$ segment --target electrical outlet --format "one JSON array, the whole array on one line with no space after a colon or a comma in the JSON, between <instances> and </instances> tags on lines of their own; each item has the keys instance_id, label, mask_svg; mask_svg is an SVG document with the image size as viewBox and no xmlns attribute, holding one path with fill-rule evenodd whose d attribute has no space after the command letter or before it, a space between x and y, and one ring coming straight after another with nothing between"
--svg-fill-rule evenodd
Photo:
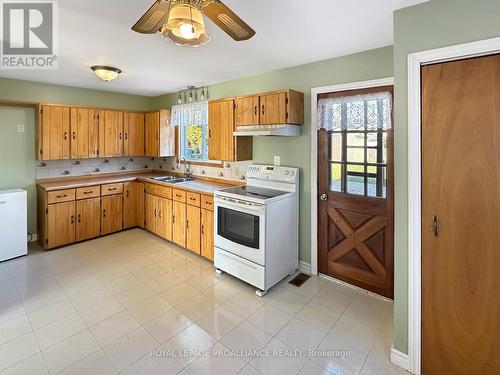
<instances>
[{"instance_id":1,"label":"electrical outlet","mask_svg":"<svg viewBox=\"0 0 500 375\"><path fill-rule=\"evenodd\" d=\"M280 157L279 155L275 155L274 158L274 165L276 166L280 166Z\"/></svg>"},{"instance_id":2,"label":"electrical outlet","mask_svg":"<svg viewBox=\"0 0 500 375\"><path fill-rule=\"evenodd\" d=\"M18 133L23 133L24 131L24 124L17 124L17 129Z\"/></svg>"}]
</instances>

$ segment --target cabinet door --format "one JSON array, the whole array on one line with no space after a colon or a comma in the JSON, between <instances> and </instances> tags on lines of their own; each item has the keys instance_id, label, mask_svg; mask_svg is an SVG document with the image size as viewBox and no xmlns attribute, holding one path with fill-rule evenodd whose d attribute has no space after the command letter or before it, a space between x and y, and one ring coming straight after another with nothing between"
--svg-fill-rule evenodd
<instances>
[{"instance_id":1,"label":"cabinet door","mask_svg":"<svg viewBox=\"0 0 500 375\"><path fill-rule=\"evenodd\" d=\"M145 142L146 156L156 157L159 156L159 133L160 113L158 112L145 113Z\"/></svg>"},{"instance_id":2,"label":"cabinet door","mask_svg":"<svg viewBox=\"0 0 500 375\"><path fill-rule=\"evenodd\" d=\"M47 248L52 248L66 245L75 242L75 204L74 200L69 202L48 205L47 216L47 236L46 240Z\"/></svg>"},{"instance_id":3,"label":"cabinet door","mask_svg":"<svg viewBox=\"0 0 500 375\"><path fill-rule=\"evenodd\" d=\"M206 258L213 260L214 258L214 212L202 208L201 213L201 255Z\"/></svg>"},{"instance_id":4,"label":"cabinet door","mask_svg":"<svg viewBox=\"0 0 500 375\"><path fill-rule=\"evenodd\" d=\"M259 125L259 116L260 112L259 107L259 96L250 96L248 97L240 97L236 99L235 125L238 126L255 125Z\"/></svg>"},{"instance_id":5,"label":"cabinet door","mask_svg":"<svg viewBox=\"0 0 500 375\"><path fill-rule=\"evenodd\" d=\"M144 146L145 138L145 117L144 113L124 113L124 156L131 156L133 157L144 156L145 150L145 144Z\"/></svg>"},{"instance_id":6,"label":"cabinet door","mask_svg":"<svg viewBox=\"0 0 500 375\"><path fill-rule=\"evenodd\" d=\"M159 113L159 155L157 156L163 157L176 156L175 143L176 139L175 134L175 128L171 124L171 110L161 110Z\"/></svg>"},{"instance_id":7,"label":"cabinet door","mask_svg":"<svg viewBox=\"0 0 500 375\"><path fill-rule=\"evenodd\" d=\"M180 246L185 247L186 237L186 204L181 202L173 201L172 204L173 205L172 212L172 241Z\"/></svg>"},{"instance_id":8,"label":"cabinet door","mask_svg":"<svg viewBox=\"0 0 500 375\"><path fill-rule=\"evenodd\" d=\"M107 196L101 197L101 235L104 235L120 231L123 227L123 194Z\"/></svg>"},{"instance_id":9,"label":"cabinet door","mask_svg":"<svg viewBox=\"0 0 500 375\"><path fill-rule=\"evenodd\" d=\"M233 133L234 129L234 99L227 100L213 101L209 103L209 146L208 151L210 160L233 161L234 159L234 147L235 145Z\"/></svg>"},{"instance_id":10,"label":"cabinet door","mask_svg":"<svg viewBox=\"0 0 500 375\"><path fill-rule=\"evenodd\" d=\"M285 124L287 121L286 114L287 108L286 99L287 97L285 92L280 92L282 93L277 93L260 96L260 125L268 125Z\"/></svg>"},{"instance_id":11,"label":"cabinet door","mask_svg":"<svg viewBox=\"0 0 500 375\"><path fill-rule=\"evenodd\" d=\"M186 247L190 250L196 253L200 254L201 236L200 228L201 226L201 211L199 207L189 206L189 204L186 208Z\"/></svg>"},{"instance_id":12,"label":"cabinet door","mask_svg":"<svg viewBox=\"0 0 500 375\"><path fill-rule=\"evenodd\" d=\"M163 198L159 198L159 204L157 222L157 234L163 238L170 241L172 238L172 201L168 199Z\"/></svg>"},{"instance_id":13,"label":"cabinet door","mask_svg":"<svg viewBox=\"0 0 500 375\"><path fill-rule=\"evenodd\" d=\"M117 111L99 110L99 157L114 157L123 156L123 112Z\"/></svg>"},{"instance_id":14,"label":"cabinet door","mask_svg":"<svg viewBox=\"0 0 500 375\"><path fill-rule=\"evenodd\" d=\"M144 227L144 183L140 182L133 181L133 182L124 183L123 216L124 229L135 227Z\"/></svg>"},{"instance_id":15,"label":"cabinet door","mask_svg":"<svg viewBox=\"0 0 500 375\"><path fill-rule=\"evenodd\" d=\"M55 160L70 159L70 108L67 107L44 105L41 110L42 122L42 141L41 160Z\"/></svg>"},{"instance_id":16,"label":"cabinet door","mask_svg":"<svg viewBox=\"0 0 500 375\"><path fill-rule=\"evenodd\" d=\"M159 202L160 198L150 194L146 194L145 203L145 215L146 229L151 232L157 234L157 213L159 206Z\"/></svg>"},{"instance_id":17,"label":"cabinet door","mask_svg":"<svg viewBox=\"0 0 500 375\"><path fill-rule=\"evenodd\" d=\"M89 199L80 200L76 202L76 242L98 237L100 234L100 226L101 198L93 198Z\"/></svg>"},{"instance_id":18,"label":"cabinet door","mask_svg":"<svg viewBox=\"0 0 500 375\"><path fill-rule=\"evenodd\" d=\"M98 130L98 123L96 117L96 110L93 108L71 108L71 158L75 159L84 158L94 158L98 156L98 148L99 146L98 141L99 137Z\"/></svg>"}]
</instances>

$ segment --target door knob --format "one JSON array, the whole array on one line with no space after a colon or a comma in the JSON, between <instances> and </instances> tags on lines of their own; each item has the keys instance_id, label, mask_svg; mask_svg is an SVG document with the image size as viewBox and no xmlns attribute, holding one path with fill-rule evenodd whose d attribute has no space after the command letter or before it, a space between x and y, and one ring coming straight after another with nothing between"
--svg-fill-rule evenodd
<instances>
[{"instance_id":1,"label":"door knob","mask_svg":"<svg viewBox=\"0 0 500 375\"><path fill-rule=\"evenodd\" d=\"M325 193L323 193L322 195L321 193L320 200L324 201L328 200L328 195Z\"/></svg>"}]
</instances>

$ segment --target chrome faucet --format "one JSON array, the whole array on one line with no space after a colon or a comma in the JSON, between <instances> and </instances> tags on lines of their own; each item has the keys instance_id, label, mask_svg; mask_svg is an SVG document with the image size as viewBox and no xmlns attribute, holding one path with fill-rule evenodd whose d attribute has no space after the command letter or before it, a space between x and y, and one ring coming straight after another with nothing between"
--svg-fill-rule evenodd
<instances>
[{"instance_id":1,"label":"chrome faucet","mask_svg":"<svg viewBox=\"0 0 500 375\"><path fill-rule=\"evenodd\" d=\"M184 177L185 179L189 179L191 176L191 166L189 161L183 156L182 156L178 159L178 163L177 168L180 168L180 164L183 160L184 164Z\"/></svg>"}]
</instances>

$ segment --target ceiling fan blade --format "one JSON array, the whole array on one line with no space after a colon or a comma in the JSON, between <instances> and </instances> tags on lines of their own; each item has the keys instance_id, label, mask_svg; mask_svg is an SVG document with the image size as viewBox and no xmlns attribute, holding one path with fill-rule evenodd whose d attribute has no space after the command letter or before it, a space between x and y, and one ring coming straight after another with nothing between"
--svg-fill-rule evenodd
<instances>
[{"instance_id":1,"label":"ceiling fan blade","mask_svg":"<svg viewBox=\"0 0 500 375\"><path fill-rule=\"evenodd\" d=\"M169 10L170 6L170 0L157 0L146 12L132 27L132 31L133 30L139 33L148 34L153 34L158 32L167 20Z\"/></svg>"},{"instance_id":2,"label":"ceiling fan blade","mask_svg":"<svg viewBox=\"0 0 500 375\"><path fill-rule=\"evenodd\" d=\"M203 13L218 26L236 41L240 41L250 39L256 32L230 9L219 0L213 0L205 3L203 7Z\"/></svg>"}]
</instances>

